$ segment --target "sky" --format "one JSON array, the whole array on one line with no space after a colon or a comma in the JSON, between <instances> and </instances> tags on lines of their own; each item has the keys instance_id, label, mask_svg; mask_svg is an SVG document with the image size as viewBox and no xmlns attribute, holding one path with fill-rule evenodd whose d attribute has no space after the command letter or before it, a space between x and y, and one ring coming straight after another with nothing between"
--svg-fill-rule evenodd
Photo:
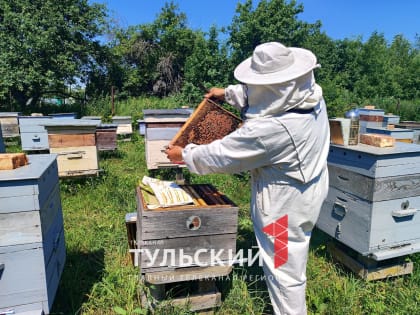
<instances>
[{"instance_id":1,"label":"sky","mask_svg":"<svg viewBox=\"0 0 420 315\"><path fill-rule=\"evenodd\" d=\"M420 34L420 0L297 0L298 3L302 3L304 7L304 12L298 16L298 19L311 23L320 20L322 24L321 30L333 39L354 39L361 35L363 41L367 40L375 30L383 34L390 43L395 35L401 34L411 42L414 42L416 33ZM179 10L187 15L188 22L190 29L207 31L212 24L220 27L230 25L235 12L236 4L245 0L172 0L179 5ZM121 27L149 23L154 21L167 0L91 0L91 2L105 3ZM255 5L259 0L254 0Z\"/></svg>"}]
</instances>

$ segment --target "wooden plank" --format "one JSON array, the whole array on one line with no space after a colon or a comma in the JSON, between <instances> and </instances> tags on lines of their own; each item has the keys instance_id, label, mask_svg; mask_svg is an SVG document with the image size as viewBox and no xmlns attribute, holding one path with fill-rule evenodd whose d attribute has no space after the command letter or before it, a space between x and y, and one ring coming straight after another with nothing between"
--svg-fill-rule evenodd
<instances>
[{"instance_id":1,"label":"wooden plank","mask_svg":"<svg viewBox=\"0 0 420 315\"><path fill-rule=\"evenodd\" d=\"M165 167L185 167L185 165L179 164L171 163L164 152L165 151L165 147L169 145L169 140L154 140L152 141L146 141L145 149L146 153L146 161L147 169L157 169Z\"/></svg>"},{"instance_id":2,"label":"wooden plank","mask_svg":"<svg viewBox=\"0 0 420 315\"><path fill-rule=\"evenodd\" d=\"M48 134L48 139L50 148L58 148L71 147L92 146L96 145L95 137L95 133L90 134Z\"/></svg>"},{"instance_id":3,"label":"wooden plank","mask_svg":"<svg viewBox=\"0 0 420 315\"><path fill-rule=\"evenodd\" d=\"M365 134L361 134L360 137L360 143L374 146L383 148L384 147L393 147L395 143L395 138L385 135L369 133Z\"/></svg>"},{"instance_id":4,"label":"wooden plank","mask_svg":"<svg viewBox=\"0 0 420 315\"><path fill-rule=\"evenodd\" d=\"M215 208L211 210L195 210L192 212L188 210L184 211L169 211L163 212L150 211L140 217L142 228L141 240L160 239L167 239L181 237L235 233L237 232L237 224L238 210L235 208ZM197 218L198 221L197 226L190 227L192 218Z\"/></svg>"},{"instance_id":5,"label":"wooden plank","mask_svg":"<svg viewBox=\"0 0 420 315\"><path fill-rule=\"evenodd\" d=\"M343 243L352 248L360 253L365 254L369 253L371 220L372 213L370 208L371 203L359 199L349 193L330 187L327 198L322 206L320 214L316 224L318 228Z\"/></svg>"},{"instance_id":6,"label":"wooden plank","mask_svg":"<svg viewBox=\"0 0 420 315\"><path fill-rule=\"evenodd\" d=\"M0 156L0 170L11 170L24 166L28 164L28 159L25 153L1 153Z\"/></svg>"},{"instance_id":7,"label":"wooden plank","mask_svg":"<svg viewBox=\"0 0 420 315\"><path fill-rule=\"evenodd\" d=\"M330 252L335 260L336 260L348 268L359 277L367 281L379 280L402 275L409 274L413 273L413 263L411 262L391 261L387 264L383 264L380 266L373 267L369 267L362 263L358 260L356 258L352 257L342 248L333 243L329 243L327 248Z\"/></svg>"},{"instance_id":8,"label":"wooden plank","mask_svg":"<svg viewBox=\"0 0 420 315\"><path fill-rule=\"evenodd\" d=\"M172 305L188 305L190 311L196 311L213 308L221 305L221 292L215 292L213 293L209 293L192 295L188 297L182 298L176 298L171 300Z\"/></svg>"},{"instance_id":9,"label":"wooden plank","mask_svg":"<svg viewBox=\"0 0 420 315\"><path fill-rule=\"evenodd\" d=\"M97 130L96 133L96 144L99 151L114 150L117 148L117 138L116 129L103 129L101 130Z\"/></svg>"},{"instance_id":10,"label":"wooden plank","mask_svg":"<svg viewBox=\"0 0 420 315\"><path fill-rule=\"evenodd\" d=\"M49 150L48 134L45 130L44 132L24 132L20 133L21 139L22 150L26 151L37 150Z\"/></svg>"},{"instance_id":11,"label":"wooden plank","mask_svg":"<svg viewBox=\"0 0 420 315\"><path fill-rule=\"evenodd\" d=\"M156 140L166 140L170 141L175 135L178 132L179 128L176 128L169 127L165 128L146 128L146 132L145 136L147 141Z\"/></svg>"},{"instance_id":12,"label":"wooden plank","mask_svg":"<svg viewBox=\"0 0 420 315\"><path fill-rule=\"evenodd\" d=\"M154 128L180 128L183 126L184 122L170 122L164 121L166 122L161 122L147 123L147 128L153 129Z\"/></svg>"},{"instance_id":13,"label":"wooden plank","mask_svg":"<svg viewBox=\"0 0 420 315\"><path fill-rule=\"evenodd\" d=\"M117 129L117 134L120 135L127 135L132 134L132 127L131 123L127 124L118 124Z\"/></svg>"},{"instance_id":14,"label":"wooden plank","mask_svg":"<svg viewBox=\"0 0 420 315\"><path fill-rule=\"evenodd\" d=\"M379 201L395 199L420 195L420 174L410 174L402 176L398 176L384 177L375 179L329 163L328 165L330 186L349 192L363 199L370 201Z\"/></svg>"},{"instance_id":15,"label":"wooden plank","mask_svg":"<svg viewBox=\"0 0 420 315\"><path fill-rule=\"evenodd\" d=\"M213 235L208 235L185 238L179 238L156 240L150 240L139 243L139 248L144 251L140 253L140 265L142 273L151 272L152 268L156 268L167 267L167 271L182 267L190 267L199 265L209 265L217 262L210 261L212 253L222 250L218 258L222 261L228 261L228 259L234 257L236 253L236 233L231 234ZM199 251L205 249L205 251L200 253L198 261L191 264L181 261L181 250L183 255L188 255L192 257ZM174 256L172 261L170 257L164 258L165 253L165 249L174 249ZM147 256L146 252L150 253ZM154 260L151 259L153 256Z\"/></svg>"}]
</instances>

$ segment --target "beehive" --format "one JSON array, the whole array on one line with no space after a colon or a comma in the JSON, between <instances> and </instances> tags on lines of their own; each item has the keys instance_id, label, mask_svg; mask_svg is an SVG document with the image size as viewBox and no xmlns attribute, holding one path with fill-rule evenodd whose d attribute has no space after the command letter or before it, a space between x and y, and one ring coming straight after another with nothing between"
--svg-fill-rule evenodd
<instances>
[{"instance_id":1,"label":"beehive","mask_svg":"<svg viewBox=\"0 0 420 315\"><path fill-rule=\"evenodd\" d=\"M99 166L95 134L96 128L99 124L99 121L90 120L68 119L54 119L49 122L43 123L48 132L48 136L50 152L58 155L57 159L59 174L60 177L66 177L92 175L97 175L99 171Z\"/></svg>"},{"instance_id":2,"label":"beehive","mask_svg":"<svg viewBox=\"0 0 420 315\"><path fill-rule=\"evenodd\" d=\"M113 116L112 119L112 124L118 125L117 126L117 135L125 136L129 136L133 133L132 126L131 116Z\"/></svg>"},{"instance_id":3,"label":"beehive","mask_svg":"<svg viewBox=\"0 0 420 315\"><path fill-rule=\"evenodd\" d=\"M9 138L18 137L19 135L19 127L18 116L21 114L18 112L0 112L0 123L2 131L3 138Z\"/></svg>"},{"instance_id":4,"label":"beehive","mask_svg":"<svg viewBox=\"0 0 420 315\"><path fill-rule=\"evenodd\" d=\"M414 253L420 251L420 217L417 212L420 207L420 145L396 142L394 147L386 148L380 148L362 144L345 147L331 145L328 162L330 185L327 199L324 203L317 224L319 228L339 241L364 256L371 256L377 261Z\"/></svg>"},{"instance_id":5,"label":"beehive","mask_svg":"<svg viewBox=\"0 0 420 315\"><path fill-rule=\"evenodd\" d=\"M64 266L66 256L63 221L56 156L48 154L38 154L36 155L28 155L29 164L13 170L0 171L0 312L8 310L15 315L25 311L29 314L41 314L40 309L46 314L50 312Z\"/></svg>"},{"instance_id":6,"label":"beehive","mask_svg":"<svg viewBox=\"0 0 420 315\"><path fill-rule=\"evenodd\" d=\"M403 121L398 124L395 125L395 127L414 130L413 131L413 143L420 144L420 122L410 121Z\"/></svg>"},{"instance_id":7,"label":"beehive","mask_svg":"<svg viewBox=\"0 0 420 315\"><path fill-rule=\"evenodd\" d=\"M98 151L113 151L117 149L117 125L113 124L100 124L96 129L96 143Z\"/></svg>"},{"instance_id":8,"label":"beehive","mask_svg":"<svg viewBox=\"0 0 420 315\"><path fill-rule=\"evenodd\" d=\"M228 260L229 252L234 258L236 251L236 243L238 207L224 195L208 184L182 185L180 186L195 199L195 204L149 210L140 186L136 190L137 202L137 247L144 252L139 255L139 264L142 274L163 271L172 271L182 268L198 266L194 263L183 266L180 261L181 249L183 255L193 255L199 250L207 250L200 255L200 264L211 264L210 258L211 250L224 252L218 257L222 260ZM174 251L174 260L169 259L164 261L165 250L170 249ZM150 261L150 256L145 254L144 251L157 252L155 261Z\"/></svg>"},{"instance_id":9,"label":"beehive","mask_svg":"<svg viewBox=\"0 0 420 315\"><path fill-rule=\"evenodd\" d=\"M152 110L143 110L145 129L145 148L147 169L151 170L166 167L178 167L181 165L171 163L164 152L165 148L180 129L191 114L191 111L186 109L156 109Z\"/></svg>"},{"instance_id":10,"label":"beehive","mask_svg":"<svg viewBox=\"0 0 420 315\"><path fill-rule=\"evenodd\" d=\"M222 138L235 130L239 127L241 120L237 117L212 101L208 99L204 99L178 132L171 141L171 144L183 147L190 143L201 144L207 144Z\"/></svg>"},{"instance_id":11,"label":"beehive","mask_svg":"<svg viewBox=\"0 0 420 315\"><path fill-rule=\"evenodd\" d=\"M19 123L21 140L22 150L27 151L40 151L49 149L48 137L48 133L43 124L44 123L50 121L52 117L36 116L19 116Z\"/></svg>"},{"instance_id":12,"label":"beehive","mask_svg":"<svg viewBox=\"0 0 420 315\"><path fill-rule=\"evenodd\" d=\"M384 118L385 111L381 109L369 108L363 108L358 110L360 125L360 133L364 133L366 132L366 128L373 128L382 127Z\"/></svg>"}]
</instances>

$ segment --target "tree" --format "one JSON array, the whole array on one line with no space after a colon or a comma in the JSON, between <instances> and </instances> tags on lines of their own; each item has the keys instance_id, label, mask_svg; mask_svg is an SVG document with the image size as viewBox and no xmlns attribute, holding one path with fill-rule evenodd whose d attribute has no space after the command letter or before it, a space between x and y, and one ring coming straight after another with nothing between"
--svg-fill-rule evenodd
<instances>
[{"instance_id":1,"label":"tree","mask_svg":"<svg viewBox=\"0 0 420 315\"><path fill-rule=\"evenodd\" d=\"M35 105L44 94L62 92L65 85L74 84L79 77L82 81L96 62L96 58L101 48L97 36L101 34L101 28L104 24L106 15L104 6L97 4L88 4L88 0L65 0L61 1L47 0L1 0L0 13L0 78L0 101L10 97L24 109L25 105Z\"/></svg>"},{"instance_id":2,"label":"tree","mask_svg":"<svg viewBox=\"0 0 420 315\"><path fill-rule=\"evenodd\" d=\"M297 15L303 12L303 5L297 5L295 0L290 1L289 3L284 0L261 0L254 10L252 0L246 0L243 4L239 3L236 10L236 14L229 28L230 36L228 41L232 50L232 61L235 65L239 63L250 56L257 45L269 41L277 41L289 46L294 46L298 47L303 46L306 37L320 29L320 23L312 24L297 20Z\"/></svg>"},{"instance_id":3,"label":"tree","mask_svg":"<svg viewBox=\"0 0 420 315\"><path fill-rule=\"evenodd\" d=\"M218 38L219 34L217 27L213 25L207 34L198 33L194 45L193 44L194 49L190 56L187 57L185 68L185 76L183 90L185 97L191 102L196 102L201 99L205 89L214 86L224 86L228 84L232 70L228 61L228 53L226 45L220 43Z\"/></svg>"}]
</instances>

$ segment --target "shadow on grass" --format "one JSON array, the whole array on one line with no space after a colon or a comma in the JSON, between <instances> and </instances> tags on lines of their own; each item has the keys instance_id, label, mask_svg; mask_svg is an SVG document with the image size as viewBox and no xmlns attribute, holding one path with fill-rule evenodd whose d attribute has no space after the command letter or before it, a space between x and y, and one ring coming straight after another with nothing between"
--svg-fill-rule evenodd
<instances>
[{"instance_id":1,"label":"shadow on grass","mask_svg":"<svg viewBox=\"0 0 420 315\"><path fill-rule=\"evenodd\" d=\"M52 315L59 314L67 315L74 314L79 314L82 304L84 303L94 284L100 281L102 277L104 266L104 249L86 253L80 252L68 252L67 254L65 267L62 274L58 290L54 302L51 313Z\"/></svg>"},{"instance_id":2,"label":"shadow on grass","mask_svg":"<svg viewBox=\"0 0 420 315\"><path fill-rule=\"evenodd\" d=\"M98 156L100 160L117 159L123 159L128 154L120 150L116 149L114 150L98 151Z\"/></svg>"}]
</instances>

